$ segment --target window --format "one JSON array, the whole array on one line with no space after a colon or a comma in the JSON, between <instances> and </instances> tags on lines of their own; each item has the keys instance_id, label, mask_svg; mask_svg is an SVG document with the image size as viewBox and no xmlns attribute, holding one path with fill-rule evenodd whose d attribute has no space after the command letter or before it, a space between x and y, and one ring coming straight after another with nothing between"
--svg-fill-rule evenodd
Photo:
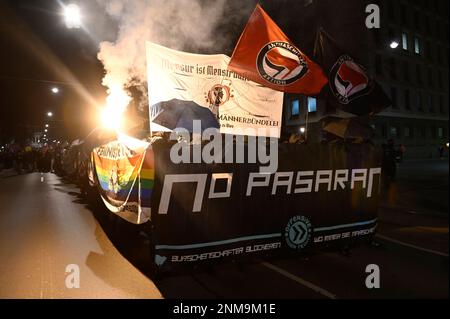
<instances>
[{"instance_id":1,"label":"window","mask_svg":"<svg viewBox=\"0 0 450 319\"><path fill-rule=\"evenodd\" d=\"M420 54L421 52L420 46L420 42L419 38L415 37L414 38L414 51L416 54Z\"/></svg>"},{"instance_id":2,"label":"window","mask_svg":"<svg viewBox=\"0 0 450 319\"><path fill-rule=\"evenodd\" d=\"M436 132L437 134L436 129L433 125L431 128L430 126L431 136L434 140L436 137Z\"/></svg>"},{"instance_id":3,"label":"window","mask_svg":"<svg viewBox=\"0 0 450 319\"><path fill-rule=\"evenodd\" d=\"M409 65L407 61L403 61L403 73L404 79L406 82L410 82L411 79L410 78Z\"/></svg>"},{"instance_id":4,"label":"window","mask_svg":"<svg viewBox=\"0 0 450 319\"><path fill-rule=\"evenodd\" d=\"M382 59L380 55L376 55L375 60L375 70L377 75L382 75Z\"/></svg>"},{"instance_id":5,"label":"window","mask_svg":"<svg viewBox=\"0 0 450 319\"><path fill-rule=\"evenodd\" d=\"M402 47L404 50L408 50L408 37L406 33L402 33Z\"/></svg>"},{"instance_id":6,"label":"window","mask_svg":"<svg viewBox=\"0 0 450 319\"><path fill-rule=\"evenodd\" d=\"M428 95L428 108L431 113L434 113L434 109L433 96L430 92Z\"/></svg>"},{"instance_id":7,"label":"window","mask_svg":"<svg viewBox=\"0 0 450 319\"><path fill-rule=\"evenodd\" d=\"M438 135L438 138L443 138L443 128L442 127L438 127L437 131Z\"/></svg>"},{"instance_id":8,"label":"window","mask_svg":"<svg viewBox=\"0 0 450 319\"><path fill-rule=\"evenodd\" d=\"M417 30L420 30L420 18L419 13L420 12L416 11L414 13L414 25Z\"/></svg>"},{"instance_id":9,"label":"window","mask_svg":"<svg viewBox=\"0 0 450 319\"><path fill-rule=\"evenodd\" d=\"M410 100L410 93L409 89L405 89L404 92L404 104L406 109L409 110L411 109Z\"/></svg>"},{"instance_id":10,"label":"window","mask_svg":"<svg viewBox=\"0 0 450 319\"><path fill-rule=\"evenodd\" d=\"M377 45L381 45L381 35L379 29L374 29L374 32L375 42Z\"/></svg>"},{"instance_id":11,"label":"window","mask_svg":"<svg viewBox=\"0 0 450 319\"><path fill-rule=\"evenodd\" d=\"M430 19L429 16L426 16L425 19L425 29L428 34L431 33L430 23Z\"/></svg>"},{"instance_id":12,"label":"window","mask_svg":"<svg viewBox=\"0 0 450 319\"><path fill-rule=\"evenodd\" d=\"M430 41L427 41L426 43L426 47L425 51L426 57L427 59L432 60L432 49Z\"/></svg>"},{"instance_id":13,"label":"window","mask_svg":"<svg viewBox=\"0 0 450 319\"><path fill-rule=\"evenodd\" d=\"M441 38L441 29L440 22L437 20L435 21L436 25L436 36L437 38Z\"/></svg>"},{"instance_id":14,"label":"window","mask_svg":"<svg viewBox=\"0 0 450 319\"><path fill-rule=\"evenodd\" d=\"M391 87L391 94L392 108L398 108L397 97L397 89L395 87Z\"/></svg>"},{"instance_id":15,"label":"window","mask_svg":"<svg viewBox=\"0 0 450 319\"><path fill-rule=\"evenodd\" d=\"M390 75L392 79L397 79L396 65L395 60L396 59L390 58L389 62L390 66Z\"/></svg>"},{"instance_id":16,"label":"window","mask_svg":"<svg viewBox=\"0 0 450 319\"><path fill-rule=\"evenodd\" d=\"M317 99L313 97L309 97L307 98L308 108L308 112L311 113L316 112L317 110Z\"/></svg>"},{"instance_id":17,"label":"window","mask_svg":"<svg viewBox=\"0 0 450 319\"><path fill-rule=\"evenodd\" d=\"M388 28L388 36L391 41L396 38L395 35L394 30L392 28Z\"/></svg>"},{"instance_id":18,"label":"window","mask_svg":"<svg viewBox=\"0 0 450 319\"><path fill-rule=\"evenodd\" d=\"M417 92L416 99L416 105L418 110L423 112L422 99L422 94L421 92Z\"/></svg>"},{"instance_id":19,"label":"window","mask_svg":"<svg viewBox=\"0 0 450 319\"><path fill-rule=\"evenodd\" d=\"M442 73L439 69L438 74L438 80L439 88L442 89L443 89L443 80Z\"/></svg>"},{"instance_id":20,"label":"window","mask_svg":"<svg viewBox=\"0 0 450 319\"><path fill-rule=\"evenodd\" d=\"M442 50L440 46L438 44L436 47L437 57L437 59L438 63L442 63L443 62L442 59Z\"/></svg>"},{"instance_id":21,"label":"window","mask_svg":"<svg viewBox=\"0 0 450 319\"><path fill-rule=\"evenodd\" d=\"M300 108L299 99L295 99L291 101L291 117L299 117L300 113Z\"/></svg>"},{"instance_id":22,"label":"window","mask_svg":"<svg viewBox=\"0 0 450 319\"><path fill-rule=\"evenodd\" d=\"M416 67L416 74L417 84L422 84L422 77L421 68L419 64L417 64Z\"/></svg>"},{"instance_id":23,"label":"window","mask_svg":"<svg viewBox=\"0 0 450 319\"><path fill-rule=\"evenodd\" d=\"M395 14L394 1L388 1L388 15L389 19L394 20L395 18Z\"/></svg>"},{"instance_id":24,"label":"window","mask_svg":"<svg viewBox=\"0 0 450 319\"><path fill-rule=\"evenodd\" d=\"M384 124L382 124L381 129L381 133L383 138L387 138L387 132L386 125Z\"/></svg>"},{"instance_id":25,"label":"window","mask_svg":"<svg viewBox=\"0 0 450 319\"><path fill-rule=\"evenodd\" d=\"M393 137L399 137L399 132L397 127L395 126L391 126L390 129L390 136Z\"/></svg>"},{"instance_id":26,"label":"window","mask_svg":"<svg viewBox=\"0 0 450 319\"><path fill-rule=\"evenodd\" d=\"M431 89L434 85L433 78L433 74L431 68L428 68L428 84L430 88L431 86Z\"/></svg>"},{"instance_id":27,"label":"window","mask_svg":"<svg viewBox=\"0 0 450 319\"><path fill-rule=\"evenodd\" d=\"M411 131L409 127L407 126L405 127L404 128L404 137L408 137L407 138L411 137Z\"/></svg>"},{"instance_id":28,"label":"window","mask_svg":"<svg viewBox=\"0 0 450 319\"><path fill-rule=\"evenodd\" d=\"M419 127L418 130L418 136L422 138L424 138L426 135L426 131L424 127Z\"/></svg>"},{"instance_id":29,"label":"window","mask_svg":"<svg viewBox=\"0 0 450 319\"><path fill-rule=\"evenodd\" d=\"M406 26L409 26L408 19L408 11L407 7L403 4L401 6L401 16L402 24Z\"/></svg>"}]
</instances>

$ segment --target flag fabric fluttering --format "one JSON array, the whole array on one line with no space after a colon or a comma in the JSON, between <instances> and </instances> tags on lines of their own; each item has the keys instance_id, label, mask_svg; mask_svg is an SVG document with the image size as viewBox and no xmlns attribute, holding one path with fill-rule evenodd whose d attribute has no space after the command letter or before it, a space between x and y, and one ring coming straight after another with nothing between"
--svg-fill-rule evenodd
<instances>
[{"instance_id":1,"label":"flag fabric fluttering","mask_svg":"<svg viewBox=\"0 0 450 319\"><path fill-rule=\"evenodd\" d=\"M275 90L290 93L295 93L309 95L317 95L325 85L327 83L327 79L321 68L292 43L289 39L262 8L258 4L250 17L244 30L235 48L231 59L228 68L250 80Z\"/></svg>"},{"instance_id":2,"label":"flag fabric fluttering","mask_svg":"<svg viewBox=\"0 0 450 319\"><path fill-rule=\"evenodd\" d=\"M317 34L314 52L315 60L321 65L328 77L328 86L323 90L321 94L326 101L328 110L339 110L361 116L378 113L391 105L391 101L385 93L380 85L370 76L365 68L354 60L350 55L337 44L335 40L322 29L320 29Z\"/></svg>"},{"instance_id":3,"label":"flag fabric fluttering","mask_svg":"<svg viewBox=\"0 0 450 319\"><path fill-rule=\"evenodd\" d=\"M202 120L201 127L220 127L220 132L226 134L261 136L279 138L281 129L282 117L283 93L257 84L227 69L230 58L222 54L209 55L188 53L167 48L150 42L146 42L149 95L150 121L170 129L181 127L193 131L193 119Z\"/></svg>"}]
</instances>

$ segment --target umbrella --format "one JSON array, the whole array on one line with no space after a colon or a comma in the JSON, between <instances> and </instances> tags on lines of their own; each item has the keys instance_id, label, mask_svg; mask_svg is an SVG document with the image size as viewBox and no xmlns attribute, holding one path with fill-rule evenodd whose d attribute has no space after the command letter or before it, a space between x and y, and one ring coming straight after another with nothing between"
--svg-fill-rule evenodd
<instances>
[{"instance_id":1,"label":"umbrella","mask_svg":"<svg viewBox=\"0 0 450 319\"><path fill-rule=\"evenodd\" d=\"M369 139L373 137L373 129L367 124L359 121L353 118L347 118L343 119L332 120L324 125L323 130L334 135L344 139L356 139L358 138Z\"/></svg>"},{"instance_id":2,"label":"umbrella","mask_svg":"<svg viewBox=\"0 0 450 319\"><path fill-rule=\"evenodd\" d=\"M152 106L152 113L153 117L152 122L172 130L176 128L184 128L190 132L193 132L193 120L200 120L202 130L209 128L219 128L219 124L216 117L208 108L202 107L191 101L183 101L175 99L166 102L162 102Z\"/></svg>"},{"instance_id":3,"label":"umbrella","mask_svg":"<svg viewBox=\"0 0 450 319\"><path fill-rule=\"evenodd\" d=\"M94 130L90 132L88 136L84 139L84 142L82 146L82 149L85 154L90 154L90 153L93 149L97 147L108 143L112 141L117 139L117 135L115 131L113 130L101 128L95 128Z\"/></svg>"}]
</instances>

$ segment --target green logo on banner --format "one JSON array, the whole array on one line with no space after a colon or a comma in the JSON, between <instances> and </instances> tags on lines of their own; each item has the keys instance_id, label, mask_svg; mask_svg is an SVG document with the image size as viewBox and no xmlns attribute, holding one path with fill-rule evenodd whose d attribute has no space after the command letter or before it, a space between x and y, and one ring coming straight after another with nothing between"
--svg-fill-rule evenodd
<instances>
[{"instance_id":1,"label":"green logo on banner","mask_svg":"<svg viewBox=\"0 0 450 319\"><path fill-rule=\"evenodd\" d=\"M303 216L299 215L291 218L288 223L285 229L285 238L287 245L291 248L296 250L303 249L308 243L310 239L312 226L308 218Z\"/></svg>"}]
</instances>

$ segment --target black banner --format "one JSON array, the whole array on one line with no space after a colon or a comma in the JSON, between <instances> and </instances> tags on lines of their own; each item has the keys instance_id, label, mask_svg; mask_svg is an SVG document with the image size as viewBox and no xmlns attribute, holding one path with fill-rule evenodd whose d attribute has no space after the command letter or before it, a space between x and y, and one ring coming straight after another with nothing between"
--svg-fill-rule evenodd
<instances>
[{"instance_id":1,"label":"black banner","mask_svg":"<svg viewBox=\"0 0 450 319\"><path fill-rule=\"evenodd\" d=\"M251 258L274 253L295 253L315 250L322 247L345 242L365 240L374 235L377 223L377 206L381 171L379 150L370 144L314 144L308 145L280 144L278 148L278 168L275 174L259 173L260 163L228 164L175 164L170 160L170 143L157 143L153 145L155 157L155 185L152 198L153 241L156 265L163 268L184 264L231 259Z\"/></svg>"}]
</instances>

